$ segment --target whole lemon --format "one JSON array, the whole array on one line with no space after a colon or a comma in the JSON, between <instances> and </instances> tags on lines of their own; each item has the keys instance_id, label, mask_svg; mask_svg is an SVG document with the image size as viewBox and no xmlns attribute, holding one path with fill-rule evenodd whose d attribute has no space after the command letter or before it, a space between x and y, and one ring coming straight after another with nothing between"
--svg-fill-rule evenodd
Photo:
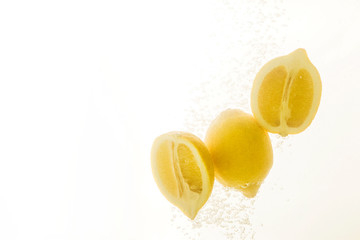
<instances>
[{"instance_id":1,"label":"whole lemon","mask_svg":"<svg viewBox=\"0 0 360 240\"><path fill-rule=\"evenodd\" d=\"M205 138L205 142L212 157L214 163L215 177L221 183L226 186L235 188L241 191L245 196L250 198L255 196L261 184L271 169L273 162L273 154L271 142L267 132L257 123L253 116L246 113L240 110L234 109L228 109L221 113L211 124L208 130Z\"/></svg>"}]
</instances>

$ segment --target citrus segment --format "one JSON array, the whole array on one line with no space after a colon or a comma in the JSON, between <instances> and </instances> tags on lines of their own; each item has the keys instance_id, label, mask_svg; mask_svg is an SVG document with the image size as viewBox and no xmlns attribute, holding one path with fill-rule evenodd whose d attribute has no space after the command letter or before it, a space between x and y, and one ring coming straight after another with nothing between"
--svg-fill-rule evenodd
<instances>
[{"instance_id":1,"label":"citrus segment","mask_svg":"<svg viewBox=\"0 0 360 240\"><path fill-rule=\"evenodd\" d=\"M315 117L320 102L321 92L321 80L318 71L310 61L304 49L298 49L288 55L276 58L270 61L263 66L258 73L255 78L251 94L251 106L254 116L262 127L268 131L274 133L278 133L283 136L290 134L295 134L301 132L307 128Z\"/></svg>"},{"instance_id":2,"label":"citrus segment","mask_svg":"<svg viewBox=\"0 0 360 240\"><path fill-rule=\"evenodd\" d=\"M271 142L267 133L256 121L252 116L236 109L230 109L221 113L211 124L206 135L205 142L213 159L216 179L221 183L226 186L240 190L246 197L254 197L263 181L269 172L272 166L273 159Z\"/></svg>"},{"instance_id":3,"label":"citrus segment","mask_svg":"<svg viewBox=\"0 0 360 240\"><path fill-rule=\"evenodd\" d=\"M201 193L202 189L202 184L201 173L199 168L194 160L194 157L190 149L186 147L187 146L183 144L179 144L177 148L177 155L174 159L178 158L179 166L181 173L176 173L177 176L181 176L184 181L182 184L185 185L184 187L188 186L190 191L194 192L195 193Z\"/></svg>"},{"instance_id":4,"label":"citrus segment","mask_svg":"<svg viewBox=\"0 0 360 240\"><path fill-rule=\"evenodd\" d=\"M280 116L282 100L284 88L286 80L288 74L284 66L280 66L275 68L270 72L266 75L259 91L258 97L258 101L262 103L259 107L259 109L263 116L266 121L273 126L280 126Z\"/></svg>"},{"instance_id":5,"label":"citrus segment","mask_svg":"<svg viewBox=\"0 0 360 240\"><path fill-rule=\"evenodd\" d=\"M309 113L311 109L313 98L313 83L310 73L304 69L300 69L295 77L292 82L290 88L289 95L288 106L291 112L288 117L287 122L288 127L299 127L305 120Z\"/></svg>"},{"instance_id":6,"label":"citrus segment","mask_svg":"<svg viewBox=\"0 0 360 240\"><path fill-rule=\"evenodd\" d=\"M156 154L155 159L156 163L154 164L158 165L162 166L162 167L158 169L157 173L160 180L163 184L165 189L166 189L170 192L169 193L177 197L179 197L178 185L177 180L174 176L175 176L175 171L173 162L167 160L172 158L172 151L171 147L172 143L168 141L165 141L160 144L159 144L158 148L162 150L155 153Z\"/></svg>"},{"instance_id":7,"label":"citrus segment","mask_svg":"<svg viewBox=\"0 0 360 240\"><path fill-rule=\"evenodd\" d=\"M209 153L203 142L198 138L190 133L178 132L171 132L157 137L153 144L151 157L153 176L162 194L173 204L183 211L185 215L194 220L197 213L210 196L212 190L214 179L214 173L212 161Z\"/></svg>"}]
</instances>

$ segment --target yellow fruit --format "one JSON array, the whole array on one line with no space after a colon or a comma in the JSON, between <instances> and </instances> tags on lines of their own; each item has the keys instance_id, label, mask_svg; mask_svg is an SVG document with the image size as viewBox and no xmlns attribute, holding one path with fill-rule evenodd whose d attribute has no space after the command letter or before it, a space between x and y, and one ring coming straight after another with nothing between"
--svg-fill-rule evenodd
<instances>
[{"instance_id":1,"label":"yellow fruit","mask_svg":"<svg viewBox=\"0 0 360 240\"><path fill-rule=\"evenodd\" d=\"M213 160L216 179L224 185L235 188L241 191L245 196L250 198L255 196L261 184L272 167L273 159L273 155L271 143L268 134L256 121L252 116L241 111L241 110L230 109L223 112L213 121L208 130L206 136L205 141Z\"/></svg>"},{"instance_id":2,"label":"yellow fruit","mask_svg":"<svg viewBox=\"0 0 360 240\"><path fill-rule=\"evenodd\" d=\"M256 76L254 82L251 95L251 106L254 116L262 127L268 131L274 133L278 133L283 136L299 133L303 131L310 125L316 114L320 102L322 86L320 76L317 70L310 61L304 49L298 49L288 55L279 57L272 60L265 64L260 70Z\"/></svg>"},{"instance_id":3,"label":"yellow fruit","mask_svg":"<svg viewBox=\"0 0 360 240\"><path fill-rule=\"evenodd\" d=\"M190 133L180 132L170 132L156 138L152 146L151 159L153 175L156 182L161 192L170 202L176 206L187 216L191 219L194 219L201 207L205 204L211 193L214 181L214 173L213 164L209 153L204 143L198 138Z\"/></svg>"}]
</instances>

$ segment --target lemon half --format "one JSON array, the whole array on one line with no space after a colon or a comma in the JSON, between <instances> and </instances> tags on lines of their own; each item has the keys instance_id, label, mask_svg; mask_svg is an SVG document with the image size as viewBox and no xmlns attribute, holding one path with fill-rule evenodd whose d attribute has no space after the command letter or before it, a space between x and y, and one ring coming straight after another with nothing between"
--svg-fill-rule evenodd
<instances>
[{"instance_id":1,"label":"lemon half","mask_svg":"<svg viewBox=\"0 0 360 240\"><path fill-rule=\"evenodd\" d=\"M316 68L310 61L305 50L300 48L296 50L288 55L276 58L270 61L263 66L255 77L251 94L251 106L254 116L262 127L268 131L274 133L278 133L283 136L299 133L305 130L311 123L315 116L319 106L321 95L322 86L320 76Z\"/></svg>"},{"instance_id":2,"label":"lemon half","mask_svg":"<svg viewBox=\"0 0 360 240\"><path fill-rule=\"evenodd\" d=\"M192 134L184 132L171 132L157 137L153 143L151 155L152 170L154 178L161 192L172 204L176 206L187 216L191 219L195 218L198 212L205 203L211 194L214 182L214 170L212 161L209 153L204 143L199 138Z\"/></svg>"}]
</instances>

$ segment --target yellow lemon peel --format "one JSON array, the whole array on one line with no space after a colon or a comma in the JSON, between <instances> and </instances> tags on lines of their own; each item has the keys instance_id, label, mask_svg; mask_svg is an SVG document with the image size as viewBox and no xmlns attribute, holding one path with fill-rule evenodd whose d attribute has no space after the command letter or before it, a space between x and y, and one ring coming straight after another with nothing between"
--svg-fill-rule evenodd
<instances>
[{"instance_id":1,"label":"yellow lemon peel","mask_svg":"<svg viewBox=\"0 0 360 240\"><path fill-rule=\"evenodd\" d=\"M271 143L268 134L256 121L251 115L236 109L228 109L220 114L211 124L206 135L205 142L208 148L214 162L215 177L221 183L226 186L238 189L247 197L251 198L256 195L261 184L272 167L273 159L273 155Z\"/></svg>"}]
</instances>

